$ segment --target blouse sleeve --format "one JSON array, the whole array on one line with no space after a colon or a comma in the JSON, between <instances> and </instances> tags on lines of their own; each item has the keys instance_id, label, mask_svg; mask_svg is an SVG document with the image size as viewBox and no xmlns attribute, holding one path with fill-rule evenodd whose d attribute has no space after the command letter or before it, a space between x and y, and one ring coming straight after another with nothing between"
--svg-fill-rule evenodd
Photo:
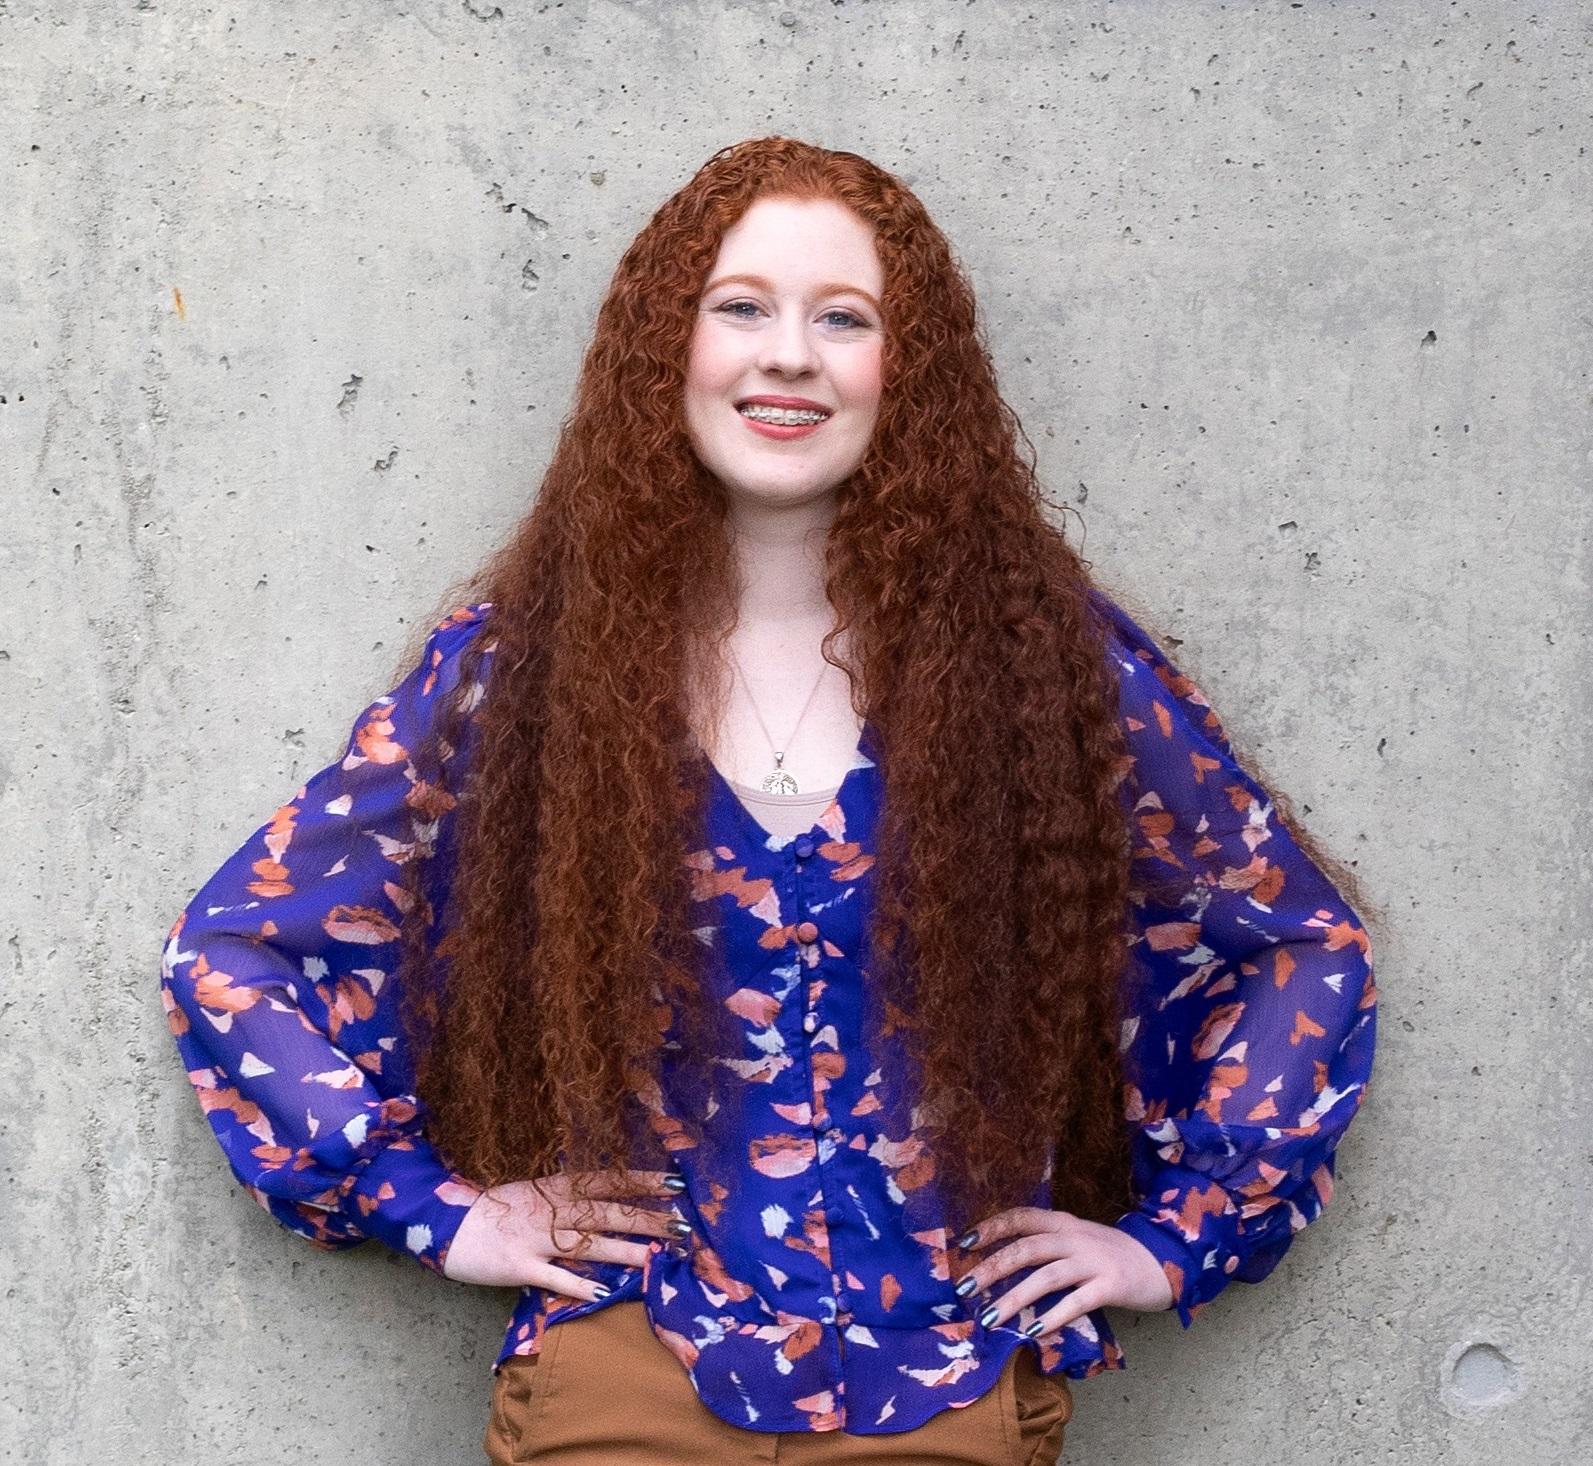
<instances>
[{"instance_id":1,"label":"blouse sleeve","mask_svg":"<svg viewBox=\"0 0 1593 1466\"><path fill-rule=\"evenodd\" d=\"M170 927L162 956L161 993L171 1032L205 1116L236 1178L276 1220L322 1250L342 1250L374 1237L441 1274L449 1243L480 1190L444 1165L424 1134L424 1106L415 1094L399 1022L397 984L403 862L438 839L454 800L418 775L412 756L458 677L458 654L483 621L486 603L459 608L432 630L420 661L394 690L370 703L354 724L343 757L314 775L210 877Z\"/></svg>"},{"instance_id":2,"label":"blouse sleeve","mask_svg":"<svg viewBox=\"0 0 1593 1466\"><path fill-rule=\"evenodd\" d=\"M1373 1059L1376 996L1368 936L1351 906L1285 828L1268 793L1237 762L1217 716L1199 689L1121 609L1108 601L1109 645L1118 669L1130 767L1120 789L1133 832L1132 883L1138 922L1131 948L1132 993L1122 1033L1137 1206L1115 1223L1154 1253L1170 1282L1182 1326L1233 1278L1259 1283L1332 1196L1335 1148L1365 1097Z\"/></svg>"}]
</instances>

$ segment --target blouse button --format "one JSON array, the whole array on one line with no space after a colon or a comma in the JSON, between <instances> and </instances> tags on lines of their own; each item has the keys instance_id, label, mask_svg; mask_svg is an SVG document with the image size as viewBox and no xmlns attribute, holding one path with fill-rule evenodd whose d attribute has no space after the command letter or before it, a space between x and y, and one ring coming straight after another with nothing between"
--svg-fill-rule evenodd
<instances>
[{"instance_id":1,"label":"blouse button","mask_svg":"<svg viewBox=\"0 0 1593 1466\"><path fill-rule=\"evenodd\" d=\"M797 839L794 847L795 853L799 859L806 859L812 856L816 847L811 837L804 835Z\"/></svg>"},{"instance_id":2,"label":"blouse button","mask_svg":"<svg viewBox=\"0 0 1593 1466\"><path fill-rule=\"evenodd\" d=\"M795 935L798 941L808 945L814 942L819 938L819 929L813 921L804 921L795 928Z\"/></svg>"},{"instance_id":3,"label":"blouse button","mask_svg":"<svg viewBox=\"0 0 1593 1466\"><path fill-rule=\"evenodd\" d=\"M803 1022L803 1028L805 1032L810 1034L814 1032L818 1025L818 1017L816 1012L809 1011L804 1015Z\"/></svg>"}]
</instances>

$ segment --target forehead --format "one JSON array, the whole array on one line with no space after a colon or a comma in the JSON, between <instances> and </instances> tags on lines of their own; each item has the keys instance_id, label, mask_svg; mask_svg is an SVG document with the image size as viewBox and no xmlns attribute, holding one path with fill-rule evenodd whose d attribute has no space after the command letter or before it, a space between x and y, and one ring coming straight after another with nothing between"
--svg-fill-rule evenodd
<instances>
[{"instance_id":1,"label":"forehead","mask_svg":"<svg viewBox=\"0 0 1593 1466\"><path fill-rule=\"evenodd\" d=\"M825 281L854 285L877 296L881 290L883 273L870 226L855 213L835 201L767 198L756 201L726 234L708 278L710 284L725 274L744 273L764 276L778 287L798 289Z\"/></svg>"}]
</instances>

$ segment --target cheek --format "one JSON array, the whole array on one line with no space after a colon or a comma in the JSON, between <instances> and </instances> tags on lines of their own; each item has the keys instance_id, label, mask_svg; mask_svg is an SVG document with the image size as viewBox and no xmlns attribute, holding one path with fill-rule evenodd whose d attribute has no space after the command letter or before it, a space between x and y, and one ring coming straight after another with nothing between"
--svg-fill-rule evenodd
<instances>
[{"instance_id":1,"label":"cheek","mask_svg":"<svg viewBox=\"0 0 1593 1466\"><path fill-rule=\"evenodd\" d=\"M689 353L684 388L688 403L701 392L704 373L704 363L702 354L695 342Z\"/></svg>"},{"instance_id":2,"label":"cheek","mask_svg":"<svg viewBox=\"0 0 1593 1466\"><path fill-rule=\"evenodd\" d=\"M872 410L877 408L881 393L882 377L882 351L876 348L865 352L860 352L847 363L846 391L849 398L860 408Z\"/></svg>"},{"instance_id":3,"label":"cheek","mask_svg":"<svg viewBox=\"0 0 1593 1466\"><path fill-rule=\"evenodd\" d=\"M729 352L725 348L721 334L699 328L693 338L689 349L686 378L686 389L688 396L702 396L724 390L728 382L734 374Z\"/></svg>"}]
</instances>

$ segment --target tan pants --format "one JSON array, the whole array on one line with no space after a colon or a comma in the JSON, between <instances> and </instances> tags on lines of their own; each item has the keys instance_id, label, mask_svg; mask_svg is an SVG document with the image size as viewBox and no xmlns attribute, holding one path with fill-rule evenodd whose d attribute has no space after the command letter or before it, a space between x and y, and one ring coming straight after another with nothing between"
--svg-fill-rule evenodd
<instances>
[{"instance_id":1,"label":"tan pants","mask_svg":"<svg viewBox=\"0 0 1593 1466\"><path fill-rule=\"evenodd\" d=\"M914 1430L886 1435L849 1435L845 1431L762 1433L723 1422L698 1399L685 1372L651 1330L642 1301L628 1300L550 1327L539 1355L508 1357L497 1375L483 1447L492 1466L550 1463L568 1466L716 1466L720 1463L778 1462L788 1466L829 1466L833 1463L897 1463L914 1466L1055 1466L1073 1407L1072 1391L1064 1377L1041 1375L1027 1346L1015 1350L995 1387L968 1407L944 1410Z\"/></svg>"}]
</instances>

